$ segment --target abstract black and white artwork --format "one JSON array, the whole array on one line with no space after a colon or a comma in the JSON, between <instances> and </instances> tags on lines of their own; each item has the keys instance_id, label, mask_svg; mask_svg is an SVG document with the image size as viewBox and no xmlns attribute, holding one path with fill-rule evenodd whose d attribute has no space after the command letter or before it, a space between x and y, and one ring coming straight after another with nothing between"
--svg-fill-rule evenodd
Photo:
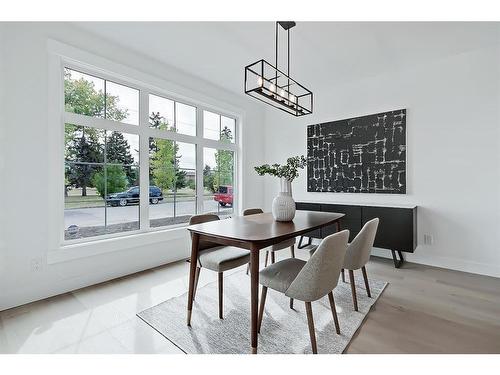
<instances>
[{"instance_id":1,"label":"abstract black and white artwork","mask_svg":"<svg viewBox=\"0 0 500 375\"><path fill-rule=\"evenodd\" d=\"M406 108L393 111L308 126L307 130L308 178L308 192L336 192L402 194L406 194Z\"/></svg>"}]
</instances>

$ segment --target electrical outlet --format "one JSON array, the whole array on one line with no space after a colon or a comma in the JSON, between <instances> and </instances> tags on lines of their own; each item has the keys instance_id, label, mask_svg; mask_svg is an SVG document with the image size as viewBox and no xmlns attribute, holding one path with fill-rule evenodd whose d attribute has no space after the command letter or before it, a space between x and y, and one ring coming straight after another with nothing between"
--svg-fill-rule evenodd
<instances>
[{"instance_id":1,"label":"electrical outlet","mask_svg":"<svg viewBox=\"0 0 500 375\"><path fill-rule=\"evenodd\" d=\"M433 236L429 234L424 234L424 244L427 245L432 245L434 241Z\"/></svg>"},{"instance_id":2,"label":"electrical outlet","mask_svg":"<svg viewBox=\"0 0 500 375\"><path fill-rule=\"evenodd\" d=\"M43 259L41 258L33 258L31 261L31 271L34 272L38 272L42 269L43 263Z\"/></svg>"}]
</instances>

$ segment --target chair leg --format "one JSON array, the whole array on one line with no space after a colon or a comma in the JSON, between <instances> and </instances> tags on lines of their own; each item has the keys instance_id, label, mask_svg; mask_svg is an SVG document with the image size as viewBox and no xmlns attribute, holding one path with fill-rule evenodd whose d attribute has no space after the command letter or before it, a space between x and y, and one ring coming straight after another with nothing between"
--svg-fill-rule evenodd
<instances>
[{"instance_id":1,"label":"chair leg","mask_svg":"<svg viewBox=\"0 0 500 375\"><path fill-rule=\"evenodd\" d=\"M334 321L337 335L338 334L340 334L340 328L337 314L336 309L335 303L333 295L333 292L330 292L328 295Z\"/></svg>"},{"instance_id":2,"label":"chair leg","mask_svg":"<svg viewBox=\"0 0 500 375\"><path fill-rule=\"evenodd\" d=\"M262 289L260 304L258 319L257 333L258 331L260 334L260 330L262 322L264 310L265 303L267 292L268 287L263 286Z\"/></svg>"},{"instance_id":3,"label":"chair leg","mask_svg":"<svg viewBox=\"0 0 500 375\"><path fill-rule=\"evenodd\" d=\"M291 257L294 258L295 258L295 253L294 249L295 251L295 247L293 244L290 248L291 252Z\"/></svg>"},{"instance_id":4,"label":"chair leg","mask_svg":"<svg viewBox=\"0 0 500 375\"><path fill-rule=\"evenodd\" d=\"M223 272L219 272L218 275L218 285L219 303L219 319L223 319Z\"/></svg>"},{"instance_id":5,"label":"chair leg","mask_svg":"<svg viewBox=\"0 0 500 375\"><path fill-rule=\"evenodd\" d=\"M290 298L290 305L289 303L290 309L291 309L295 308L293 307L294 303L294 299L292 298Z\"/></svg>"},{"instance_id":6,"label":"chair leg","mask_svg":"<svg viewBox=\"0 0 500 375\"><path fill-rule=\"evenodd\" d=\"M366 269L364 265L362 268L362 272L363 276L368 297L371 298L371 294L369 284Z\"/></svg>"},{"instance_id":7,"label":"chair leg","mask_svg":"<svg viewBox=\"0 0 500 375\"><path fill-rule=\"evenodd\" d=\"M271 263L274 264L275 262L275 252L273 251L271 251Z\"/></svg>"},{"instance_id":8,"label":"chair leg","mask_svg":"<svg viewBox=\"0 0 500 375\"><path fill-rule=\"evenodd\" d=\"M250 267L250 263L247 264L246 275L250 274L249 273Z\"/></svg>"},{"instance_id":9,"label":"chair leg","mask_svg":"<svg viewBox=\"0 0 500 375\"><path fill-rule=\"evenodd\" d=\"M317 348L315 332L313 316L312 311L311 302L305 302L306 311L307 315L309 331L312 349L313 354L317 354Z\"/></svg>"},{"instance_id":10,"label":"chair leg","mask_svg":"<svg viewBox=\"0 0 500 375\"><path fill-rule=\"evenodd\" d=\"M265 260L265 267L267 267L268 261L269 251L266 251Z\"/></svg>"},{"instance_id":11,"label":"chair leg","mask_svg":"<svg viewBox=\"0 0 500 375\"><path fill-rule=\"evenodd\" d=\"M341 270L341 274L342 282L346 283L345 282L345 273L343 267Z\"/></svg>"},{"instance_id":12,"label":"chair leg","mask_svg":"<svg viewBox=\"0 0 500 375\"><path fill-rule=\"evenodd\" d=\"M193 292L193 302L195 299L195 297L197 289L199 278L200 273L201 271L201 267L197 267L195 275L194 289Z\"/></svg>"},{"instance_id":13,"label":"chair leg","mask_svg":"<svg viewBox=\"0 0 500 375\"><path fill-rule=\"evenodd\" d=\"M351 288L353 301L355 311L358 311L358 307L356 291L354 278L354 274L353 270L349 270L349 275Z\"/></svg>"}]
</instances>

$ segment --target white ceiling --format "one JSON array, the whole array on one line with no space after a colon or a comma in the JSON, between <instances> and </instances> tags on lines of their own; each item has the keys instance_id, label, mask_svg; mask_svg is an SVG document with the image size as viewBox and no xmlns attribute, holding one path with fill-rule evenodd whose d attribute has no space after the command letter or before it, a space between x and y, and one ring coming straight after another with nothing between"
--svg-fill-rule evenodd
<instances>
[{"instance_id":1,"label":"white ceiling","mask_svg":"<svg viewBox=\"0 0 500 375\"><path fill-rule=\"evenodd\" d=\"M291 76L314 92L324 87L379 74L396 69L402 69L451 55L499 43L500 23L464 23L438 22L434 23L344 22L297 22L297 26L291 30ZM274 22L129 22L75 23L75 25L112 42L127 47L136 52L170 65L229 90L240 93L243 89L243 67L262 58L274 62Z\"/></svg>"}]
</instances>

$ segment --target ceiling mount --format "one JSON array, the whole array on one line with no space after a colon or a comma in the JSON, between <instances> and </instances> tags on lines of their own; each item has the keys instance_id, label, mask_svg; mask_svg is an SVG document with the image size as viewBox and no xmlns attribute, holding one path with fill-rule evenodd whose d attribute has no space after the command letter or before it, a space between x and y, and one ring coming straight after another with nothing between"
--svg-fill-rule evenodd
<instances>
[{"instance_id":1,"label":"ceiling mount","mask_svg":"<svg viewBox=\"0 0 500 375\"><path fill-rule=\"evenodd\" d=\"M277 22L283 29L288 30L293 27L297 25L296 24L294 21L279 21Z\"/></svg>"},{"instance_id":2,"label":"ceiling mount","mask_svg":"<svg viewBox=\"0 0 500 375\"><path fill-rule=\"evenodd\" d=\"M245 93L257 99L295 116L300 116L312 113L313 105L313 96L312 92L290 77L290 29L297 25L294 21L277 21L275 29L275 66L262 59L245 67ZM287 74L278 69L278 58L279 26L287 32Z\"/></svg>"}]
</instances>

